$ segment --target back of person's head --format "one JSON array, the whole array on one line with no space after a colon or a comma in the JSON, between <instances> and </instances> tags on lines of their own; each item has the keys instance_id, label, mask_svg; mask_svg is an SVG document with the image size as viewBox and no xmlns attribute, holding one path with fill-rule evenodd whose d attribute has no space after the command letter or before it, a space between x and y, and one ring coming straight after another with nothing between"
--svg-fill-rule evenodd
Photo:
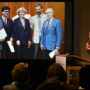
<instances>
[{"instance_id":1,"label":"back of person's head","mask_svg":"<svg viewBox=\"0 0 90 90\"><path fill-rule=\"evenodd\" d=\"M27 69L28 65L28 64L23 63L20 63L16 64L12 70L12 78L13 80L18 82L21 83L27 83L29 79L29 74Z\"/></svg>"},{"instance_id":2,"label":"back of person's head","mask_svg":"<svg viewBox=\"0 0 90 90\"><path fill-rule=\"evenodd\" d=\"M40 5L41 9L43 8L42 4L35 4L35 7L39 7Z\"/></svg>"},{"instance_id":3,"label":"back of person's head","mask_svg":"<svg viewBox=\"0 0 90 90\"><path fill-rule=\"evenodd\" d=\"M85 66L80 69L79 78L79 83L82 88L85 88L85 90L90 90L90 65L86 65L88 66Z\"/></svg>"},{"instance_id":4,"label":"back of person's head","mask_svg":"<svg viewBox=\"0 0 90 90\"><path fill-rule=\"evenodd\" d=\"M65 71L61 65L57 63L55 63L51 65L48 69L47 78L53 77L57 77L59 79L57 80L61 80L60 81L65 83L67 79L67 76Z\"/></svg>"},{"instance_id":5,"label":"back of person's head","mask_svg":"<svg viewBox=\"0 0 90 90\"><path fill-rule=\"evenodd\" d=\"M7 6L3 6L2 9L2 11L6 10L10 10L11 9Z\"/></svg>"},{"instance_id":6,"label":"back of person's head","mask_svg":"<svg viewBox=\"0 0 90 90\"><path fill-rule=\"evenodd\" d=\"M57 78L53 77L48 79L38 86L36 90L66 90L65 84L60 82L61 81L57 80Z\"/></svg>"}]
</instances>

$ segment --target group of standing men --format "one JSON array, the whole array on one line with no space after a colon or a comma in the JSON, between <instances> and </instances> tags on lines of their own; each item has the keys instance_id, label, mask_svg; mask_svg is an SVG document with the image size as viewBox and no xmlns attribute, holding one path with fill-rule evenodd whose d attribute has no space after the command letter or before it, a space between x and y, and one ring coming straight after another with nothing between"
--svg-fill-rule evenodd
<instances>
[{"instance_id":1,"label":"group of standing men","mask_svg":"<svg viewBox=\"0 0 90 90\"><path fill-rule=\"evenodd\" d=\"M41 48L43 56L43 59L49 59L49 54L52 50L56 49L58 50L60 49L63 35L62 33L63 33L61 21L53 17L54 12L52 8L48 8L46 11L46 15L42 13L43 8L41 4L36 4L35 7L36 11L36 15L32 17L31 16L30 23L28 19L24 18L24 16L26 13L26 9L22 8L19 8L17 11L17 13L19 17L13 21L8 18L7 19L10 9L9 7L5 6L2 7L2 15L0 19L0 29L4 28L7 34L7 38L6 38L2 40L0 38L0 58L2 58L2 54L5 48L6 52L6 56L7 58L11 56L8 55L10 55L10 51L8 45L7 46L7 41L10 40L12 42L14 40L15 53L16 53L17 58L25 58L27 59L29 54L28 53L28 49L31 45L32 41L33 42L34 48L34 53L33 58L38 58L39 48ZM33 31L33 39L30 38L32 38L31 35L31 28ZM6 18L6 22L5 20Z\"/></svg>"}]
</instances>

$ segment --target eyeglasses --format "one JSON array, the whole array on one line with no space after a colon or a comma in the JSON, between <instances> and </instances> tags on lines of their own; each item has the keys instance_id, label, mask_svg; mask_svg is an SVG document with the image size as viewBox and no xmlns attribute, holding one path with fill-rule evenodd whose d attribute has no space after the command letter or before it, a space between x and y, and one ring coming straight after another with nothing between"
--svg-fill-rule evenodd
<instances>
[{"instance_id":1,"label":"eyeglasses","mask_svg":"<svg viewBox=\"0 0 90 90\"><path fill-rule=\"evenodd\" d=\"M7 13L11 12L8 10L4 10L4 12L9 12Z\"/></svg>"}]
</instances>

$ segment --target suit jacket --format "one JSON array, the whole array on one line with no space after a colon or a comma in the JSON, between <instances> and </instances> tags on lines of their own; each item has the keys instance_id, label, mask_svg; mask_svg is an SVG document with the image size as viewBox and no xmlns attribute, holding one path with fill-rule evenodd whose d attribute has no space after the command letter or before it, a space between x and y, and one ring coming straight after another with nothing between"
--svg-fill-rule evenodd
<instances>
[{"instance_id":1,"label":"suit jacket","mask_svg":"<svg viewBox=\"0 0 90 90\"><path fill-rule=\"evenodd\" d=\"M6 52L10 51L9 50L9 48L7 42L9 39L10 41L10 37L13 37L13 24L11 19L7 18L7 26L5 26L4 22L2 18L3 17L0 17L3 23L3 26L7 34L7 38L6 36L5 41L2 42L2 50L7 49Z\"/></svg>"},{"instance_id":2,"label":"suit jacket","mask_svg":"<svg viewBox=\"0 0 90 90\"><path fill-rule=\"evenodd\" d=\"M40 44L44 46L44 49L50 50L54 50L56 47L57 46L61 46L62 39L63 35L62 33L63 33L61 21L54 18L53 19L49 26L48 25L48 30L46 30L47 19L43 24L41 36L41 40Z\"/></svg>"},{"instance_id":3,"label":"suit jacket","mask_svg":"<svg viewBox=\"0 0 90 90\"><path fill-rule=\"evenodd\" d=\"M18 18L14 21L13 30L13 34L15 41L20 40L22 46L23 45L28 45L28 41L31 41L31 30L29 20L25 19L25 29L23 28L20 18Z\"/></svg>"},{"instance_id":4,"label":"suit jacket","mask_svg":"<svg viewBox=\"0 0 90 90\"><path fill-rule=\"evenodd\" d=\"M4 28L2 19L0 17L0 29Z\"/></svg>"},{"instance_id":5,"label":"suit jacket","mask_svg":"<svg viewBox=\"0 0 90 90\"><path fill-rule=\"evenodd\" d=\"M31 26L34 32L33 33L33 43L38 43L36 44L40 43L40 39L42 27L43 23L46 19L47 18L45 14L42 13L41 16L41 29L39 31L38 23L38 19L37 15L36 15L32 17L30 23L31 21Z\"/></svg>"},{"instance_id":6,"label":"suit jacket","mask_svg":"<svg viewBox=\"0 0 90 90\"><path fill-rule=\"evenodd\" d=\"M2 19L0 17L0 29L4 28ZM0 51L2 51L2 43L0 41Z\"/></svg>"},{"instance_id":7,"label":"suit jacket","mask_svg":"<svg viewBox=\"0 0 90 90\"><path fill-rule=\"evenodd\" d=\"M5 30L7 34L7 36L5 40L5 41L10 40L10 37L13 37L13 24L11 19L7 18L7 26L5 26L4 22L1 16L1 20L3 21L3 25Z\"/></svg>"}]
</instances>

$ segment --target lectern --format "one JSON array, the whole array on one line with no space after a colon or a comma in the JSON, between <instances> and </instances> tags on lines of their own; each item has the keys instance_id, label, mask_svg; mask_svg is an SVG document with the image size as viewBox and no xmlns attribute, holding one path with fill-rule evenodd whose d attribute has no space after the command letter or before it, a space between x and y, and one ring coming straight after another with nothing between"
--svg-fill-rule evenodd
<instances>
[{"instance_id":1,"label":"lectern","mask_svg":"<svg viewBox=\"0 0 90 90\"><path fill-rule=\"evenodd\" d=\"M64 69L66 72L66 56L67 58L68 54L56 54L56 63L59 63Z\"/></svg>"}]
</instances>

